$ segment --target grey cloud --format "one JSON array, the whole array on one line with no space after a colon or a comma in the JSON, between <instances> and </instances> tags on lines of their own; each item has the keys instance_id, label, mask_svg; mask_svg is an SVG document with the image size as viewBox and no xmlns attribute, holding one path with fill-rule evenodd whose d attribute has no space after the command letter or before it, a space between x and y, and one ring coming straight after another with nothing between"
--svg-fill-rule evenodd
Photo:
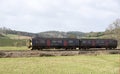
<instances>
[{"instance_id":1,"label":"grey cloud","mask_svg":"<svg viewBox=\"0 0 120 74\"><path fill-rule=\"evenodd\" d=\"M35 32L51 30L70 31L74 30L78 31L82 31L86 32L91 31L101 31L105 30L107 26L120 16L119 11L120 13L120 10L118 10L120 7L118 0L107 0L103 1L99 0L0 0L0 21L3 27L4 26L9 27L13 29L26 31Z\"/></svg>"}]
</instances>

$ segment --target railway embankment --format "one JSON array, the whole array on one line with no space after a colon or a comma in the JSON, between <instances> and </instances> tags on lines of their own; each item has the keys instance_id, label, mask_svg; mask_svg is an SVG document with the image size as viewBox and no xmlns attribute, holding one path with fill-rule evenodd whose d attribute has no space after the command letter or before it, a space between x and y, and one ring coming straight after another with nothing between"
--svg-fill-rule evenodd
<instances>
[{"instance_id":1,"label":"railway embankment","mask_svg":"<svg viewBox=\"0 0 120 74\"><path fill-rule=\"evenodd\" d=\"M12 57L10 58L14 57L12 58L17 57L36 57L51 56L67 56L82 55L95 55L95 56L103 54L120 54L120 49L112 50L101 50L103 49L99 50L94 50L96 49L92 50L86 50L88 51L82 50L68 50L70 51L62 50L40 50L42 51L38 50L0 50L0 58L3 58Z\"/></svg>"}]
</instances>

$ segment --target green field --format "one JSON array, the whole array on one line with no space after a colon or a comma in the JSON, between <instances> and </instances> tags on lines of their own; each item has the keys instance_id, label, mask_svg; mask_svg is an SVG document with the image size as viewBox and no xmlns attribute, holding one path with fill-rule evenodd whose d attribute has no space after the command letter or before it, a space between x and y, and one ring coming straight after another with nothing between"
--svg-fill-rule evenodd
<instances>
[{"instance_id":1,"label":"green field","mask_svg":"<svg viewBox=\"0 0 120 74\"><path fill-rule=\"evenodd\" d=\"M26 44L26 40L22 40L16 39L18 40L14 39L4 38L0 38L0 46L25 46Z\"/></svg>"},{"instance_id":2,"label":"green field","mask_svg":"<svg viewBox=\"0 0 120 74\"><path fill-rule=\"evenodd\" d=\"M118 73L120 66L120 55L102 55L94 56L83 55L79 56L64 56L48 57L37 57L21 58L0 58L0 74L119 74L119 71Z\"/></svg>"},{"instance_id":3,"label":"green field","mask_svg":"<svg viewBox=\"0 0 120 74\"><path fill-rule=\"evenodd\" d=\"M1 48L0 46L0 50L29 50L27 47L27 46L16 47L14 46L2 46Z\"/></svg>"}]
</instances>

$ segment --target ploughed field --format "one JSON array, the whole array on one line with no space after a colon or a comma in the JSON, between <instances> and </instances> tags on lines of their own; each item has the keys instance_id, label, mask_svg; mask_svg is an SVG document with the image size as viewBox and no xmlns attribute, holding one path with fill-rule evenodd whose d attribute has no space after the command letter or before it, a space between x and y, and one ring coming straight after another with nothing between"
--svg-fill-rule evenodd
<instances>
[{"instance_id":1,"label":"ploughed field","mask_svg":"<svg viewBox=\"0 0 120 74\"><path fill-rule=\"evenodd\" d=\"M24 58L26 57L22 58L0 58L0 73L3 74L120 74L119 69L120 71L120 56L119 54L115 54L113 55L110 54L106 55L96 55L98 56L93 55L89 55L73 56L57 56L41 57L30 57Z\"/></svg>"}]
</instances>

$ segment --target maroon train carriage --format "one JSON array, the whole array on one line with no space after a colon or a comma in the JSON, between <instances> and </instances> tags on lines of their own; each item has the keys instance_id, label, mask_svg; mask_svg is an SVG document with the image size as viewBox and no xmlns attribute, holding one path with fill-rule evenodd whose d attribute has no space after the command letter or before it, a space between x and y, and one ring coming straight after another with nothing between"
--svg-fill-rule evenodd
<instances>
[{"instance_id":1,"label":"maroon train carriage","mask_svg":"<svg viewBox=\"0 0 120 74\"><path fill-rule=\"evenodd\" d=\"M26 43L28 43L28 47L32 49L32 50L39 49L37 50L42 49L47 49L54 48L61 49L59 48L68 49L77 49L75 48L83 49L96 48L100 48L113 49L117 48L117 43L118 45L117 40L111 39L80 39L66 38L43 38L35 37L37 38L33 38Z\"/></svg>"},{"instance_id":2,"label":"maroon train carriage","mask_svg":"<svg viewBox=\"0 0 120 74\"><path fill-rule=\"evenodd\" d=\"M68 49L75 49L79 47L79 40L78 39L68 38L43 38L35 37L37 38L32 38L32 40L29 40L29 42L28 47L31 48L33 49L31 50L39 49L37 50L41 49L39 50L44 49L54 48L61 49L59 48Z\"/></svg>"},{"instance_id":3,"label":"maroon train carriage","mask_svg":"<svg viewBox=\"0 0 120 74\"><path fill-rule=\"evenodd\" d=\"M117 43L118 45L117 40L111 39L81 39L80 42L80 48L83 49L96 48L100 48L113 49L117 48Z\"/></svg>"}]
</instances>

